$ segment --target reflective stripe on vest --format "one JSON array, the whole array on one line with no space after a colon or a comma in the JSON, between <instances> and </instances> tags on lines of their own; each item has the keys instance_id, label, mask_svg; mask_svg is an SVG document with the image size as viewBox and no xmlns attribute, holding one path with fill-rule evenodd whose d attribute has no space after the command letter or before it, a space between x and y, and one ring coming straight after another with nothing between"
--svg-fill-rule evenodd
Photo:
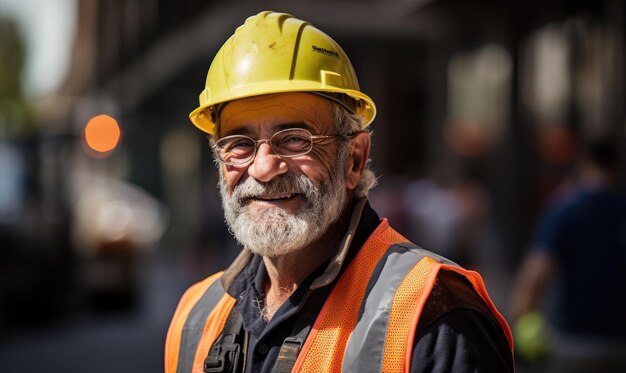
<instances>
[{"instance_id":1,"label":"reflective stripe on vest","mask_svg":"<svg viewBox=\"0 0 626 373\"><path fill-rule=\"evenodd\" d=\"M343 372L362 372L371 370L388 372L390 361L404 363L403 343L399 343L408 337L410 326L402 318L409 315L419 300L419 290L423 289L425 277L413 281L411 274L416 273L430 273L430 268L435 262L426 257L413 246L397 244L388 249L379 265L383 269L375 271L369 282L368 291L362 303L355 328L351 335L347 345L343 362ZM406 285L415 287L418 291L401 292L399 288ZM392 310L402 309L402 313L391 313ZM408 293L415 296L407 297L399 295ZM389 324L394 327L388 329Z\"/></svg>"},{"instance_id":2,"label":"reflective stripe on vest","mask_svg":"<svg viewBox=\"0 0 626 373\"><path fill-rule=\"evenodd\" d=\"M512 348L512 338L508 326L489 298L481 278L477 273L465 270L434 254L404 243L408 241L389 226L385 218L342 274L319 314L293 368L293 372L359 372L366 371L403 372L409 371L416 327L423 307L431 291L439 270L452 270L466 277L485 301L499 322ZM202 297L195 294L201 290L189 290L192 294L183 296L169 330L166 351L166 373L183 372L202 372L202 363L211 346L221 333L226 319L234 304L234 299L225 294L217 277L213 276L198 285L205 290ZM195 331L184 334L182 326L186 319L193 317L195 321L190 327ZM175 356L179 363L172 366L171 361ZM201 337L197 335L198 330L203 330ZM213 287L221 289L213 293ZM193 352L195 342L198 347ZM185 342L182 337L191 339Z\"/></svg>"}]
</instances>

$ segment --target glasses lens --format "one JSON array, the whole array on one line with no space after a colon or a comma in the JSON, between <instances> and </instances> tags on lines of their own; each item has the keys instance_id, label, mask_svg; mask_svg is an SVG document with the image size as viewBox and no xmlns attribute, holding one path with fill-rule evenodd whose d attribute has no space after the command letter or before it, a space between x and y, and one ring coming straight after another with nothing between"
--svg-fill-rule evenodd
<instances>
[{"instance_id":1,"label":"glasses lens","mask_svg":"<svg viewBox=\"0 0 626 373\"><path fill-rule=\"evenodd\" d=\"M236 135L222 138L216 142L216 145L220 159L225 162L230 163L241 163L246 161L251 158L255 150L255 143L252 139L245 136Z\"/></svg>"},{"instance_id":2,"label":"glasses lens","mask_svg":"<svg viewBox=\"0 0 626 373\"><path fill-rule=\"evenodd\" d=\"M278 155L289 157L301 155L308 153L312 148L312 135L307 130L301 129L289 129L275 133L271 138L271 146Z\"/></svg>"}]
</instances>

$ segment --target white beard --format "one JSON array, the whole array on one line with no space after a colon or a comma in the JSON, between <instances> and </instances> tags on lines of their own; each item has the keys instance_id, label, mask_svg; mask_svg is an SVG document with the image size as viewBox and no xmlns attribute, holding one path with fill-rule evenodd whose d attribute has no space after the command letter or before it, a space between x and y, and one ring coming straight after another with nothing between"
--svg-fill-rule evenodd
<instances>
[{"instance_id":1,"label":"white beard","mask_svg":"<svg viewBox=\"0 0 626 373\"><path fill-rule=\"evenodd\" d=\"M334 222L338 219L346 204L345 172L347 161L341 155L328 180L322 183L319 188L305 175L284 174L267 183L262 183L251 177L235 187L230 196L225 185L222 168L219 169L220 191L227 224L239 243L256 254L267 257L276 257L299 250L321 237ZM292 213L278 207L255 208L246 202L248 198L281 193L300 193L303 203L298 212Z\"/></svg>"}]
</instances>

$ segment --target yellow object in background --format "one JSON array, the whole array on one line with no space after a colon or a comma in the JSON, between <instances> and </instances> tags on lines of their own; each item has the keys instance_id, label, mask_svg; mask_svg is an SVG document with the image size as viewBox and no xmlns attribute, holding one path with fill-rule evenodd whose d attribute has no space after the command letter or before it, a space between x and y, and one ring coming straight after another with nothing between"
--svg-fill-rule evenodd
<instances>
[{"instance_id":1,"label":"yellow object in background","mask_svg":"<svg viewBox=\"0 0 626 373\"><path fill-rule=\"evenodd\" d=\"M539 362L545 359L548 355L550 351L551 343L549 328L545 319L542 313L537 311L532 311L523 315L513 326L513 333L515 344L515 348L517 357L524 361L531 363Z\"/></svg>"}]
</instances>

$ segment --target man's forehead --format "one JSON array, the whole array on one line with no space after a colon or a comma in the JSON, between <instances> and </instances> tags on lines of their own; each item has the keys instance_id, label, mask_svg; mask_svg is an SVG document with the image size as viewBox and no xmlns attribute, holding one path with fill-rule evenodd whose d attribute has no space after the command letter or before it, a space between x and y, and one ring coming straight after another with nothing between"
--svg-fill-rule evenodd
<instances>
[{"instance_id":1,"label":"man's forehead","mask_svg":"<svg viewBox=\"0 0 626 373\"><path fill-rule=\"evenodd\" d=\"M229 103L222 109L219 120L219 137L235 132L248 131L252 132L292 125L296 127L304 127L317 132L327 132L333 125L332 105L329 100L313 94L300 92L284 93L258 96L236 100Z\"/></svg>"}]
</instances>

